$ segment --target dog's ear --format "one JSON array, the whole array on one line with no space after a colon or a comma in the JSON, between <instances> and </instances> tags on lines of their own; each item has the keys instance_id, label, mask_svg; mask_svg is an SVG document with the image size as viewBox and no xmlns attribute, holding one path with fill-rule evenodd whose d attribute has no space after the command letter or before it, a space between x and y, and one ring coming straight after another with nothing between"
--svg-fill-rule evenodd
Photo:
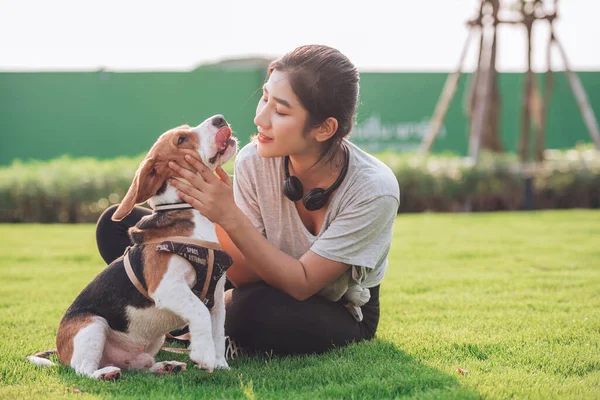
<instances>
[{"instance_id":1,"label":"dog's ear","mask_svg":"<svg viewBox=\"0 0 600 400\"><path fill-rule=\"evenodd\" d=\"M142 163L136 172L134 179L122 201L111 218L114 221L119 221L126 217L133 209L136 204L143 203L155 194L162 184L165 177L158 170L155 159L151 158L147 158Z\"/></svg>"}]
</instances>

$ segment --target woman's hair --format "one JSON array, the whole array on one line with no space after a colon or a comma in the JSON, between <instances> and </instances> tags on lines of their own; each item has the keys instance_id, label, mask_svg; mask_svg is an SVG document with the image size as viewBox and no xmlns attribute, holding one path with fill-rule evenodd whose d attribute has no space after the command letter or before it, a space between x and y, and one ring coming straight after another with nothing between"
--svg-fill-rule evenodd
<instances>
[{"instance_id":1,"label":"woman's hair","mask_svg":"<svg viewBox=\"0 0 600 400\"><path fill-rule=\"evenodd\" d=\"M330 162L341 145L343 138L349 135L354 125L359 93L359 74L356 68L350 60L338 50L324 45L306 45L297 48L271 63L268 69L268 77L275 70L286 73L291 86L301 103L308 112L308 116L305 126L306 131L319 126L329 117L335 118L338 123L338 129L330 139L326 141L318 161L325 159Z\"/></svg>"}]
</instances>

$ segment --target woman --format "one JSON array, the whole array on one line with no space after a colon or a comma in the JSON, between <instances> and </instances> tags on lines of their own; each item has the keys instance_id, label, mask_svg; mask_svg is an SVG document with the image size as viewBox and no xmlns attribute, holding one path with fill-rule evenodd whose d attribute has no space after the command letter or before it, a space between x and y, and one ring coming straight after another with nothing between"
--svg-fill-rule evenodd
<instances>
[{"instance_id":1,"label":"woman","mask_svg":"<svg viewBox=\"0 0 600 400\"><path fill-rule=\"evenodd\" d=\"M187 179L189 185L180 181L171 182L180 191L180 197L218 225L219 241L235 262L226 273L234 288L227 292L226 334L245 350L289 354L317 353L352 342L374 338L379 318L379 286L386 269L394 222L399 204L398 182L388 167L346 140L353 126L358 101L359 75L353 64L337 50L325 46L311 45L297 48L271 64L254 120L259 131L253 141L242 149L235 160L234 184L219 166L216 177L198 161L188 160L195 171L170 163L175 175ZM100 250L107 262L121 255L126 245L126 230L149 211L139 208L117 226L110 222L110 210L99 220L97 236ZM115 249L110 256L102 248ZM116 239L115 230L124 237ZM120 253L116 242L123 243Z\"/></svg>"}]
</instances>

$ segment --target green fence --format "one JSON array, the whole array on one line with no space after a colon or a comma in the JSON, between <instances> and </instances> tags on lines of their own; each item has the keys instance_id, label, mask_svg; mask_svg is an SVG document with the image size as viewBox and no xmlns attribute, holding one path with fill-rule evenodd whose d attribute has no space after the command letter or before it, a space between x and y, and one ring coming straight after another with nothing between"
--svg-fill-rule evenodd
<instances>
[{"instance_id":1,"label":"green fence","mask_svg":"<svg viewBox=\"0 0 600 400\"><path fill-rule=\"evenodd\" d=\"M361 75L361 102L358 124L353 134L353 141L365 149L376 152L391 148L400 151L414 150L419 145L428 128L429 122L447 75L442 73L370 73ZM591 142L576 102L564 73L555 73L553 95L548 114L547 141L547 148L562 149L572 147L579 142ZM432 149L433 152L450 151L465 155L468 149L467 120L464 111L471 74L462 78L445 120ZM501 130L502 144L506 150L515 152L517 148L520 126L522 88L524 75L516 73L501 73L499 79L499 86L501 94ZM596 115L600 120L600 71L598 72L578 72ZM539 75L539 84L543 84L543 76Z\"/></svg>"},{"instance_id":2,"label":"green fence","mask_svg":"<svg viewBox=\"0 0 600 400\"><path fill-rule=\"evenodd\" d=\"M226 69L209 67L187 72L120 73L104 71L94 72L70 72L0 73L0 164L7 164L16 159L50 159L63 154L108 158L120 155L134 155L146 152L158 135L169 128L186 123L194 126L212 114L223 113L244 144L254 132L253 117L265 73L265 69ZM358 123L351 140L369 151L395 150L408 151L417 147L425 133L447 73L361 73L361 102L358 115ZM547 145L551 148L568 148L580 141L590 142L574 98L563 73L557 73L555 81L554 95L549 114ZM520 110L523 74L500 74L500 89L502 93L502 141L508 150L515 151L520 123ZM467 149L466 121L463 111L464 96L470 75L462 79L433 151L451 151L464 155ZM600 72L578 72L595 112L600 117Z\"/></svg>"},{"instance_id":3,"label":"green fence","mask_svg":"<svg viewBox=\"0 0 600 400\"><path fill-rule=\"evenodd\" d=\"M0 163L7 164L14 158L26 158L49 159L65 153L75 156L94 156L100 158L107 158L119 155L135 155L147 151L159 135L167 129L183 124L197 125L211 115L223 113L240 137L247 137L253 127L253 117L257 99L256 88L260 87L264 75L262 71L246 70L228 71L212 69L201 69L187 73L119 73L107 72L83 73L0 73L0 132L3 144L0 150Z\"/></svg>"}]
</instances>

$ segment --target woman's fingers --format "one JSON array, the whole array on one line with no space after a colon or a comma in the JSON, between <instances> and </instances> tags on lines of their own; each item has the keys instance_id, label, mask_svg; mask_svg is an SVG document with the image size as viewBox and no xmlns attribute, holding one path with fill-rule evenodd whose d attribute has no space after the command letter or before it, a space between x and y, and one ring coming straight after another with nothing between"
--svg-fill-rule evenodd
<instances>
[{"instance_id":1,"label":"woman's fingers","mask_svg":"<svg viewBox=\"0 0 600 400\"><path fill-rule=\"evenodd\" d=\"M204 180L210 183L215 183L217 179L211 170L205 166L202 162L195 158L189 155L185 155L185 159L191 166L197 170Z\"/></svg>"},{"instance_id":2,"label":"woman's fingers","mask_svg":"<svg viewBox=\"0 0 600 400\"><path fill-rule=\"evenodd\" d=\"M172 170L176 172L176 175L185 179L193 185L199 188L204 182L203 177L196 172L183 167L173 161L169 161L168 165Z\"/></svg>"},{"instance_id":3,"label":"woman's fingers","mask_svg":"<svg viewBox=\"0 0 600 400\"><path fill-rule=\"evenodd\" d=\"M221 167L217 167L216 172L217 176L200 161L193 157L186 155L185 160L188 164L185 168L174 162L169 162L169 166L174 172L176 176L186 180L171 179L170 184L176 189L181 200L186 202L199 211L210 220L217 223L221 220L225 210L231 207L233 201L231 180L228 175Z\"/></svg>"},{"instance_id":4,"label":"woman's fingers","mask_svg":"<svg viewBox=\"0 0 600 400\"><path fill-rule=\"evenodd\" d=\"M180 198L197 209L196 205L202 206L200 205L204 204L199 200L202 196L202 192L194 187L176 179L172 179L170 183L173 186L178 190ZM192 203L190 199L195 200L197 203Z\"/></svg>"},{"instance_id":5,"label":"woman's fingers","mask_svg":"<svg viewBox=\"0 0 600 400\"><path fill-rule=\"evenodd\" d=\"M203 204L197 199L184 193L184 192L180 191L179 193L179 197L186 203L190 205L195 209L201 212L202 212Z\"/></svg>"}]
</instances>

